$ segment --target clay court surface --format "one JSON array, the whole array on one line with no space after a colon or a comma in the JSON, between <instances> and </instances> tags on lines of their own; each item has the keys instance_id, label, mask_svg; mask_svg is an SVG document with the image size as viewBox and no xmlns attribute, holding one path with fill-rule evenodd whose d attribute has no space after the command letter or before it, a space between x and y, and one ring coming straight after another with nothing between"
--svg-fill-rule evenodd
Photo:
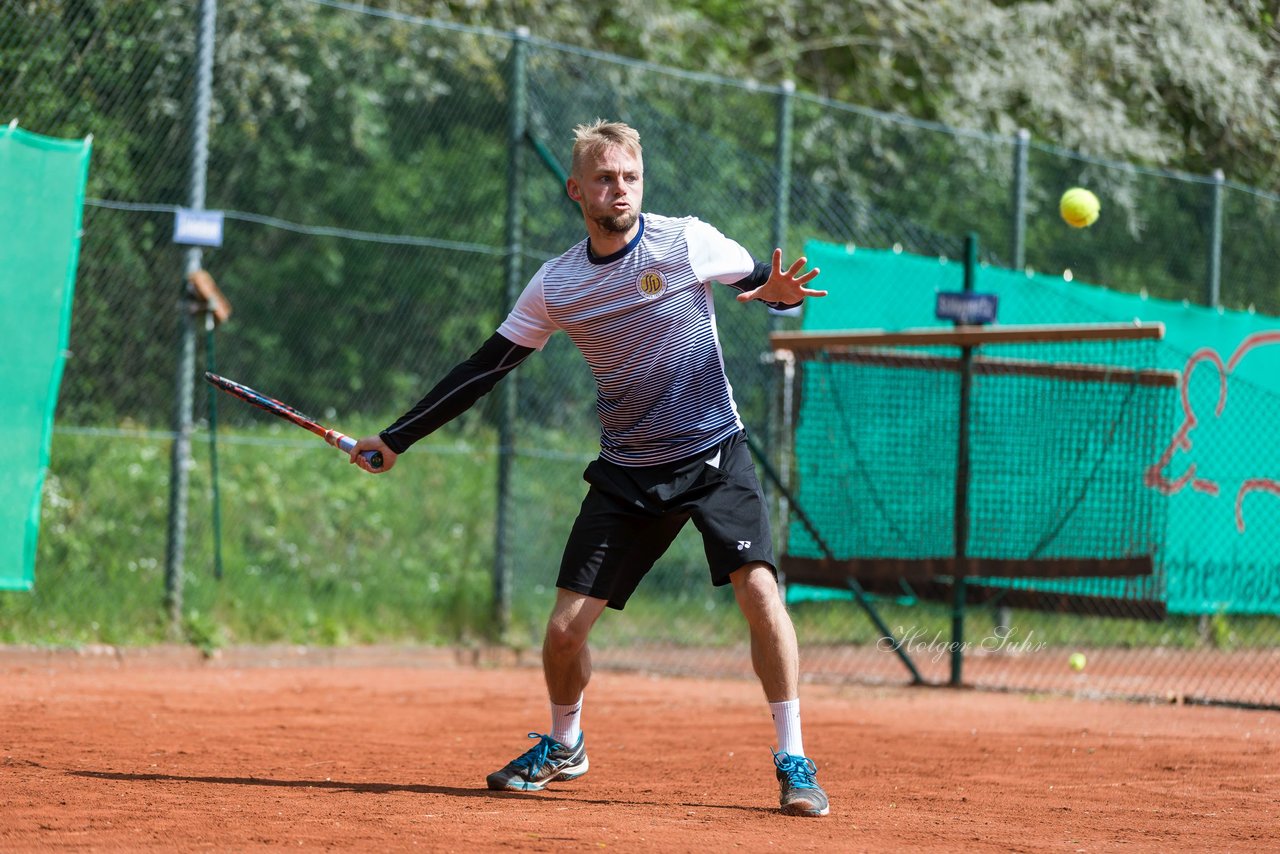
<instances>
[{"instance_id":1,"label":"clay court surface","mask_svg":"<svg viewBox=\"0 0 1280 854\"><path fill-rule=\"evenodd\" d=\"M597 672L583 716L592 769L580 780L534 795L491 793L483 777L532 744L524 733L545 728L547 715L539 670L526 666L462 664L452 652L401 650L234 650L209 663L185 648L87 654L1 650L0 850L252 850L257 849L615 851L1251 851L1280 849L1276 791L1280 784L1280 712L923 688L806 685L803 698L806 743L833 802L827 819L788 818L778 814L769 750L772 728L757 683Z\"/></svg>"}]
</instances>

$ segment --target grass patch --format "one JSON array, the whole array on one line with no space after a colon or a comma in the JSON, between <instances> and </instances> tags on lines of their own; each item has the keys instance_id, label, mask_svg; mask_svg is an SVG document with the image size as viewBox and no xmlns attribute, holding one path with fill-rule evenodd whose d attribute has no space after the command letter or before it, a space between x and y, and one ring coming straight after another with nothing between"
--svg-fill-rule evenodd
<instances>
[{"instance_id":1,"label":"grass patch","mask_svg":"<svg viewBox=\"0 0 1280 854\"><path fill-rule=\"evenodd\" d=\"M596 449L577 434L546 432L518 438L508 534L512 623L504 638L495 638L493 590L496 438L477 418L420 442L390 474L371 478L348 465L344 456L284 425L226 431L219 442L223 577L215 578L208 435L196 433L193 448L181 619L176 636L207 652L229 644L280 642L319 645L378 643L468 644L497 639L514 646L537 647L552 601L562 547L586 489L580 473ZM34 591L0 591L0 643L69 646L88 644L143 645L175 639L165 606L165 560L168 528L170 441L141 431L100 434L60 431L54 437L51 470L46 482ZM593 644L607 647L655 640L701 647L743 644L747 631L728 588L711 588L699 536L690 524L620 615L609 611L593 635ZM1236 615L1176 616L1157 622L1013 611L1015 637L1065 648L1144 647L1239 649L1274 647L1280 640L1280 618ZM838 600L798 602L790 606L802 643L873 644L879 638L874 626L852 601ZM946 606L880 598L876 607L894 633L950 639L950 612ZM966 639L974 644L995 633L994 611L974 607L966 617Z\"/></svg>"}]
</instances>

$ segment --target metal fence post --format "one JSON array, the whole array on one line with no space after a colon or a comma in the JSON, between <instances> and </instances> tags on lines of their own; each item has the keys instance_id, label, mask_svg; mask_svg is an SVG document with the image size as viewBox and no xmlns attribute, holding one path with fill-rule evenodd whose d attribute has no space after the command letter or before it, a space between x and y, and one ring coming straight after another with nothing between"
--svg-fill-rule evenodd
<instances>
[{"instance_id":1,"label":"metal fence post","mask_svg":"<svg viewBox=\"0 0 1280 854\"><path fill-rule=\"evenodd\" d=\"M1025 128L1019 128L1013 140L1013 165L1010 260L1012 270L1024 270L1026 266L1027 179L1028 167L1030 132ZM1011 628L1012 615L1010 609L1005 605L997 605L994 613L995 629L998 634Z\"/></svg>"},{"instance_id":2,"label":"metal fence post","mask_svg":"<svg viewBox=\"0 0 1280 854\"><path fill-rule=\"evenodd\" d=\"M1211 206L1210 241L1206 280L1206 305L1217 308L1221 303L1220 285L1221 279L1221 260L1223 229L1223 196L1225 177L1223 170L1215 169L1212 174L1211 195Z\"/></svg>"},{"instance_id":3,"label":"metal fence post","mask_svg":"<svg viewBox=\"0 0 1280 854\"><path fill-rule=\"evenodd\" d=\"M174 440L171 451L171 469L165 575L165 596L170 635L180 635L183 602L183 578L190 466L196 331L195 318L190 309L189 281L184 277L179 306L181 329L181 341L176 386L174 421ZM192 131L192 159L189 179L191 208L198 210L205 206L208 144L216 15L216 0L201 0L197 55L196 94ZM188 277L202 267L202 251L194 247L186 251L185 273Z\"/></svg>"},{"instance_id":4,"label":"metal fence post","mask_svg":"<svg viewBox=\"0 0 1280 854\"><path fill-rule=\"evenodd\" d=\"M793 103L796 87L793 80L782 81L778 98L776 122L775 165L777 180L772 236L773 247L783 250L784 264L789 258L786 245L789 222L789 206L792 178ZM762 446L773 451L783 473L787 471L786 460L781 448L781 439L787 428L786 422L778 423L781 416L777 404L779 375L774 353L767 352L760 358L770 366L766 379L766 399L770 402L762 423ZM769 313L769 331L777 330L781 324L781 315ZM785 498L779 497L778 520L785 520L787 512ZM762 483L767 495L772 494L773 488L767 479Z\"/></svg>"},{"instance_id":5,"label":"metal fence post","mask_svg":"<svg viewBox=\"0 0 1280 854\"><path fill-rule=\"evenodd\" d=\"M786 244L789 221L789 206L792 168L793 104L796 86L793 80L784 80L781 85L778 103L775 158L777 174L777 190L773 226L773 244L786 254ZM772 321L776 325L778 319L775 314Z\"/></svg>"},{"instance_id":6,"label":"metal fence post","mask_svg":"<svg viewBox=\"0 0 1280 854\"><path fill-rule=\"evenodd\" d=\"M952 636L950 686L961 687L964 652L964 624L967 590L968 558L970 453L970 427L973 345L961 347L957 445L957 466L955 484L954 552L955 566L953 581ZM974 292L978 254L978 236L971 232L964 240L965 253L963 289L966 293Z\"/></svg>"},{"instance_id":7,"label":"metal fence post","mask_svg":"<svg viewBox=\"0 0 1280 854\"><path fill-rule=\"evenodd\" d=\"M529 29L521 27L514 32L509 66L507 207L505 227L507 244L502 312L508 312L517 299L522 285L522 148L524 144L527 89L525 63ZM515 376L508 376L503 384L499 422L499 436L493 577L493 617L496 637L502 639L510 628L512 571L508 540L512 503L511 478L514 461L514 425L518 409L517 383Z\"/></svg>"},{"instance_id":8,"label":"metal fence post","mask_svg":"<svg viewBox=\"0 0 1280 854\"><path fill-rule=\"evenodd\" d=\"M1027 178L1030 131L1021 127L1014 138L1013 167L1011 254L1013 270L1021 270L1025 268L1025 254Z\"/></svg>"}]
</instances>

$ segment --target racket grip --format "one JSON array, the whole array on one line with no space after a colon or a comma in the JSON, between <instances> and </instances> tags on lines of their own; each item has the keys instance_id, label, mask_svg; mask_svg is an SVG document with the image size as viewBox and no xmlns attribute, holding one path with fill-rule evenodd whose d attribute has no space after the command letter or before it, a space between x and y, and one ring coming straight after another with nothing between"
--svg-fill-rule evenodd
<instances>
[{"instance_id":1,"label":"racket grip","mask_svg":"<svg viewBox=\"0 0 1280 854\"><path fill-rule=\"evenodd\" d=\"M383 465L383 457L380 451L365 451L361 454L368 462L371 469L381 469ZM356 440L344 435L336 434L336 446L349 453L353 449L356 444Z\"/></svg>"}]
</instances>

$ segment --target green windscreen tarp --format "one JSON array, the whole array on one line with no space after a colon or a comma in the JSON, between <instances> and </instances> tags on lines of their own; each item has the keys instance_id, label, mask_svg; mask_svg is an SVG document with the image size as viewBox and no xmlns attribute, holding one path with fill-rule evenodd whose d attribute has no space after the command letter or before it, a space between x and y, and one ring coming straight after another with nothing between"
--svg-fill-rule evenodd
<instances>
[{"instance_id":1,"label":"green windscreen tarp","mask_svg":"<svg viewBox=\"0 0 1280 854\"><path fill-rule=\"evenodd\" d=\"M5 453L0 456L0 589L30 589L33 584L42 487L48 464L52 427L68 337L91 140L59 140L28 132L14 125L0 126L0 272L0 428L7 439Z\"/></svg>"},{"instance_id":2,"label":"green windscreen tarp","mask_svg":"<svg viewBox=\"0 0 1280 854\"><path fill-rule=\"evenodd\" d=\"M1004 325L1127 322L1137 319L1165 324L1166 332L1150 366L1182 372L1181 386L1168 397L1167 428L1143 455L1128 455L1125 465L1131 487L1147 495L1131 495L1132 503L1154 498L1164 520L1159 559L1164 571L1162 595L1171 613L1235 613L1280 614L1280 416L1280 319L1250 312L1221 310L1127 294L1065 278L980 266L974 289L999 296L998 322ZM820 283L831 295L806 302L803 326L806 331L870 328L891 329L952 325L934 317L936 292L961 290L964 265L953 261L811 241L806 246L806 258L824 271ZM884 403L908 400L900 419L919 424L921 446L946 469L952 455L946 444L955 440L909 403L908 375L897 371L883 395ZM921 531L898 530L909 542L926 549L928 537L943 538L942 551L950 544L949 494L941 494L944 504L927 513L917 488L894 518L923 519ZM819 441L804 445L804 435L822 426L812 420L820 411L852 408L837 385L831 391L811 396L799 414L798 465L803 472L808 456L827 452ZM1087 446L1110 441L1105 428L1081 437L1080 459L1105 459ZM864 432L874 412L843 412L846 421ZM1076 513L1094 528L1079 535L1098 540L1106 524ZM876 455L873 437L859 436L858 448L873 460ZM889 499L860 484L859 497L871 495L884 507ZM1016 508L1045 506L1043 497L1025 498ZM1012 446L1024 430L1012 428L1004 443ZM1071 459L1046 460L1058 470ZM851 430L843 421L834 432L845 436ZM856 546L875 555L876 542ZM803 541L803 532L793 523L793 534ZM978 543L982 531L974 531L970 542ZM1034 351L1017 355L1035 360ZM1105 355L1087 361L1107 363Z\"/></svg>"}]
</instances>

